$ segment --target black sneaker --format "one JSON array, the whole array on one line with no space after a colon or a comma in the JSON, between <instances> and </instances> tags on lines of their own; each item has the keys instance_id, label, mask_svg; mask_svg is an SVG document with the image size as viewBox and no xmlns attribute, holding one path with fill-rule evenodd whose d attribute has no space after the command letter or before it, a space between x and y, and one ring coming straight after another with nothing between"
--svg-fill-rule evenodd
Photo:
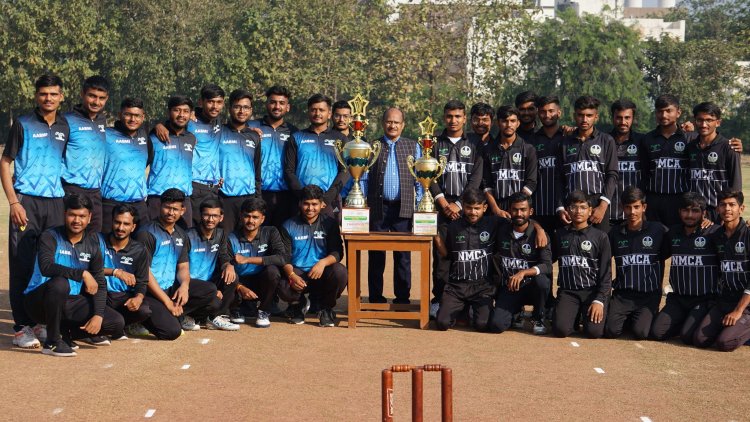
<instances>
[{"instance_id":1,"label":"black sneaker","mask_svg":"<svg viewBox=\"0 0 750 422\"><path fill-rule=\"evenodd\" d=\"M79 349L79 345L68 336L64 335L61 338L67 345L69 347L74 351Z\"/></svg>"},{"instance_id":2,"label":"black sneaker","mask_svg":"<svg viewBox=\"0 0 750 422\"><path fill-rule=\"evenodd\" d=\"M308 308L305 313L308 314L312 314L314 315L319 313L322 309L319 302L317 298L310 297L308 300L309 304Z\"/></svg>"},{"instance_id":3,"label":"black sneaker","mask_svg":"<svg viewBox=\"0 0 750 422\"><path fill-rule=\"evenodd\" d=\"M45 342L42 349L42 353L46 355L54 356L59 357L72 357L78 355L66 342L59 338L54 344L50 344Z\"/></svg>"},{"instance_id":4,"label":"black sneaker","mask_svg":"<svg viewBox=\"0 0 750 422\"><path fill-rule=\"evenodd\" d=\"M319 321L320 327L334 327L335 323L334 319L335 317L332 309L323 309L318 312Z\"/></svg>"},{"instance_id":5,"label":"black sneaker","mask_svg":"<svg viewBox=\"0 0 750 422\"><path fill-rule=\"evenodd\" d=\"M295 304L291 304L289 306L292 310L292 314L290 318L290 323L297 325L305 324L305 311L308 306L308 301L302 294L299 302Z\"/></svg>"},{"instance_id":6,"label":"black sneaker","mask_svg":"<svg viewBox=\"0 0 750 422\"><path fill-rule=\"evenodd\" d=\"M91 337L80 339L84 342L91 345L100 346L107 346L111 345L111 341L106 337L102 336L93 336L95 337Z\"/></svg>"}]
</instances>

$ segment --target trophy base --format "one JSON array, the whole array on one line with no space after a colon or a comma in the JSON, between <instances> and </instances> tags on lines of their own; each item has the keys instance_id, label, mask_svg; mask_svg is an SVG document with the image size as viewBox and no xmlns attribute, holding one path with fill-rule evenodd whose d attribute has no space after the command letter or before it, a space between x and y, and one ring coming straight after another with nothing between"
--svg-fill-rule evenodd
<instances>
[{"instance_id":1,"label":"trophy base","mask_svg":"<svg viewBox=\"0 0 750 422\"><path fill-rule=\"evenodd\" d=\"M438 214L435 212L415 212L413 216L413 234L418 235L426 235L433 236L437 235L437 222Z\"/></svg>"},{"instance_id":2,"label":"trophy base","mask_svg":"<svg viewBox=\"0 0 750 422\"><path fill-rule=\"evenodd\" d=\"M369 233L370 229L369 227L370 219L370 212L369 208L359 208L343 207L341 211L342 229L342 233Z\"/></svg>"}]
</instances>

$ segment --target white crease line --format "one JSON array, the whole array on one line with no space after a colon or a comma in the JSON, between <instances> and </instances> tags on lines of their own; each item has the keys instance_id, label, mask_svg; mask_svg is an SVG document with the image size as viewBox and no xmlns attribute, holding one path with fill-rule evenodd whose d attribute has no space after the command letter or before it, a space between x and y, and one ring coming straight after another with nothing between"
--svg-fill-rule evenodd
<instances>
[{"instance_id":1,"label":"white crease line","mask_svg":"<svg viewBox=\"0 0 750 422\"><path fill-rule=\"evenodd\" d=\"M570 343L572 344L571 345L574 347L580 347L579 343L578 343L574 341Z\"/></svg>"},{"instance_id":2,"label":"white crease line","mask_svg":"<svg viewBox=\"0 0 750 422\"><path fill-rule=\"evenodd\" d=\"M644 349L644 346L639 343L635 343L635 347L636 347L640 349Z\"/></svg>"},{"instance_id":3,"label":"white crease line","mask_svg":"<svg viewBox=\"0 0 750 422\"><path fill-rule=\"evenodd\" d=\"M60 414L63 410L63 408L56 408L52 410L52 414L55 415L56 415Z\"/></svg>"},{"instance_id":4,"label":"white crease line","mask_svg":"<svg viewBox=\"0 0 750 422\"><path fill-rule=\"evenodd\" d=\"M652 421L649 417L645 416L641 416L640 419L643 422L652 422Z\"/></svg>"},{"instance_id":5,"label":"white crease line","mask_svg":"<svg viewBox=\"0 0 750 422\"><path fill-rule=\"evenodd\" d=\"M113 367L114 365L111 363L107 363L109 364L105 364L103 367L103 368L108 369Z\"/></svg>"},{"instance_id":6,"label":"white crease line","mask_svg":"<svg viewBox=\"0 0 750 422\"><path fill-rule=\"evenodd\" d=\"M191 365L187 364L183 364L185 365L182 365L181 369L184 370L185 370L189 369Z\"/></svg>"},{"instance_id":7,"label":"white crease line","mask_svg":"<svg viewBox=\"0 0 750 422\"><path fill-rule=\"evenodd\" d=\"M595 370L595 371L600 374L604 374L606 372L601 368L597 368L599 367L593 369Z\"/></svg>"},{"instance_id":8,"label":"white crease line","mask_svg":"<svg viewBox=\"0 0 750 422\"><path fill-rule=\"evenodd\" d=\"M205 338L201 340L201 344L203 344L204 345L209 343L210 339L206 338Z\"/></svg>"},{"instance_id":9,"label":"white crease line","mask_svg":"<svg viewBox=\"0 0 750 422\"><path fill-rule=\"evenodd\" d=\"M150 418L155 414L156 410L154 409L148 409L144 416L146 418Z\"/></svg>"}]
</instances>

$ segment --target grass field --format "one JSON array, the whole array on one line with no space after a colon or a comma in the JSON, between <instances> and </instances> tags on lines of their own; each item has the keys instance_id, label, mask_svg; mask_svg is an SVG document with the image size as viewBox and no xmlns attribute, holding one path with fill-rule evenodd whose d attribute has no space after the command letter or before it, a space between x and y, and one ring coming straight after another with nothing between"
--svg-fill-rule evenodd
<instances>
[{"instance_id":1,"label":"grass field","mask_svg":"<svg viewBox=\"0 0 750 422\"><path fill-rule=\"evenodd\" d=\"M11 348L12 323L7 294L7 225L0 225L0 369L3 374L0 420L130 420L153 419L175 421L214 420L292 421L370 421L380 419L380 371L390 365L440 363L453 368L455 421L542 420L652 421L750 421L750 346L729 354L685 347L676 341L661 343L627 340L590 340L579 337L564 339L532 336L528 329L496 335L477 333L461 328L447 332L416 329L416 322L366 321L354 331L346 328L346 296L342 297L337 308L342 317L336 329L321 329L311 319L305 326L293 326L276 319L270 329L257 329L248 325L235 333L208 331L188 333L176 341L129 340L96 350L82 345L77 358L59 359L44 356L39 352ZM425 373L425 420L438 420L439 398L438 376ZM396 421L409 420L410 409L408 376L396 377ZM0 197L0 221L7 221L7 201ZM412 297L418 297L418 281L413 281ZM749 171L745 173L745 186L750 186Z\"/></svg>"}]
</instances>

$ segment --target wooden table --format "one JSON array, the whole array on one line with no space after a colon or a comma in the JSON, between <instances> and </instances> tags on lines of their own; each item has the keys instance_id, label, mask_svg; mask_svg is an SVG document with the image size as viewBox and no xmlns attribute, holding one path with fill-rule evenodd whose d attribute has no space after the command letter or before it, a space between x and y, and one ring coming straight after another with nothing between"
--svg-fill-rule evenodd
<instances>
[{"instance_id":1,"label":"wooden table","mask_svg":"<svg viewBox=\"0 0 750 422\"><path fill-rule=\"evenodd\" d=\"M359 319L369 318L403 320L419 320L420 328L426 329L429 322L431 254L432 236L414 235L410 233L376 232L362 234L344 234L344 238L347 243L348 293L348 328L355 328ZM420 300L418 304L361 303L361 253L366 250L389 251L409 251L421 253L421 267L419 272L420 288Z\"/></svg>"}]
</instances>

